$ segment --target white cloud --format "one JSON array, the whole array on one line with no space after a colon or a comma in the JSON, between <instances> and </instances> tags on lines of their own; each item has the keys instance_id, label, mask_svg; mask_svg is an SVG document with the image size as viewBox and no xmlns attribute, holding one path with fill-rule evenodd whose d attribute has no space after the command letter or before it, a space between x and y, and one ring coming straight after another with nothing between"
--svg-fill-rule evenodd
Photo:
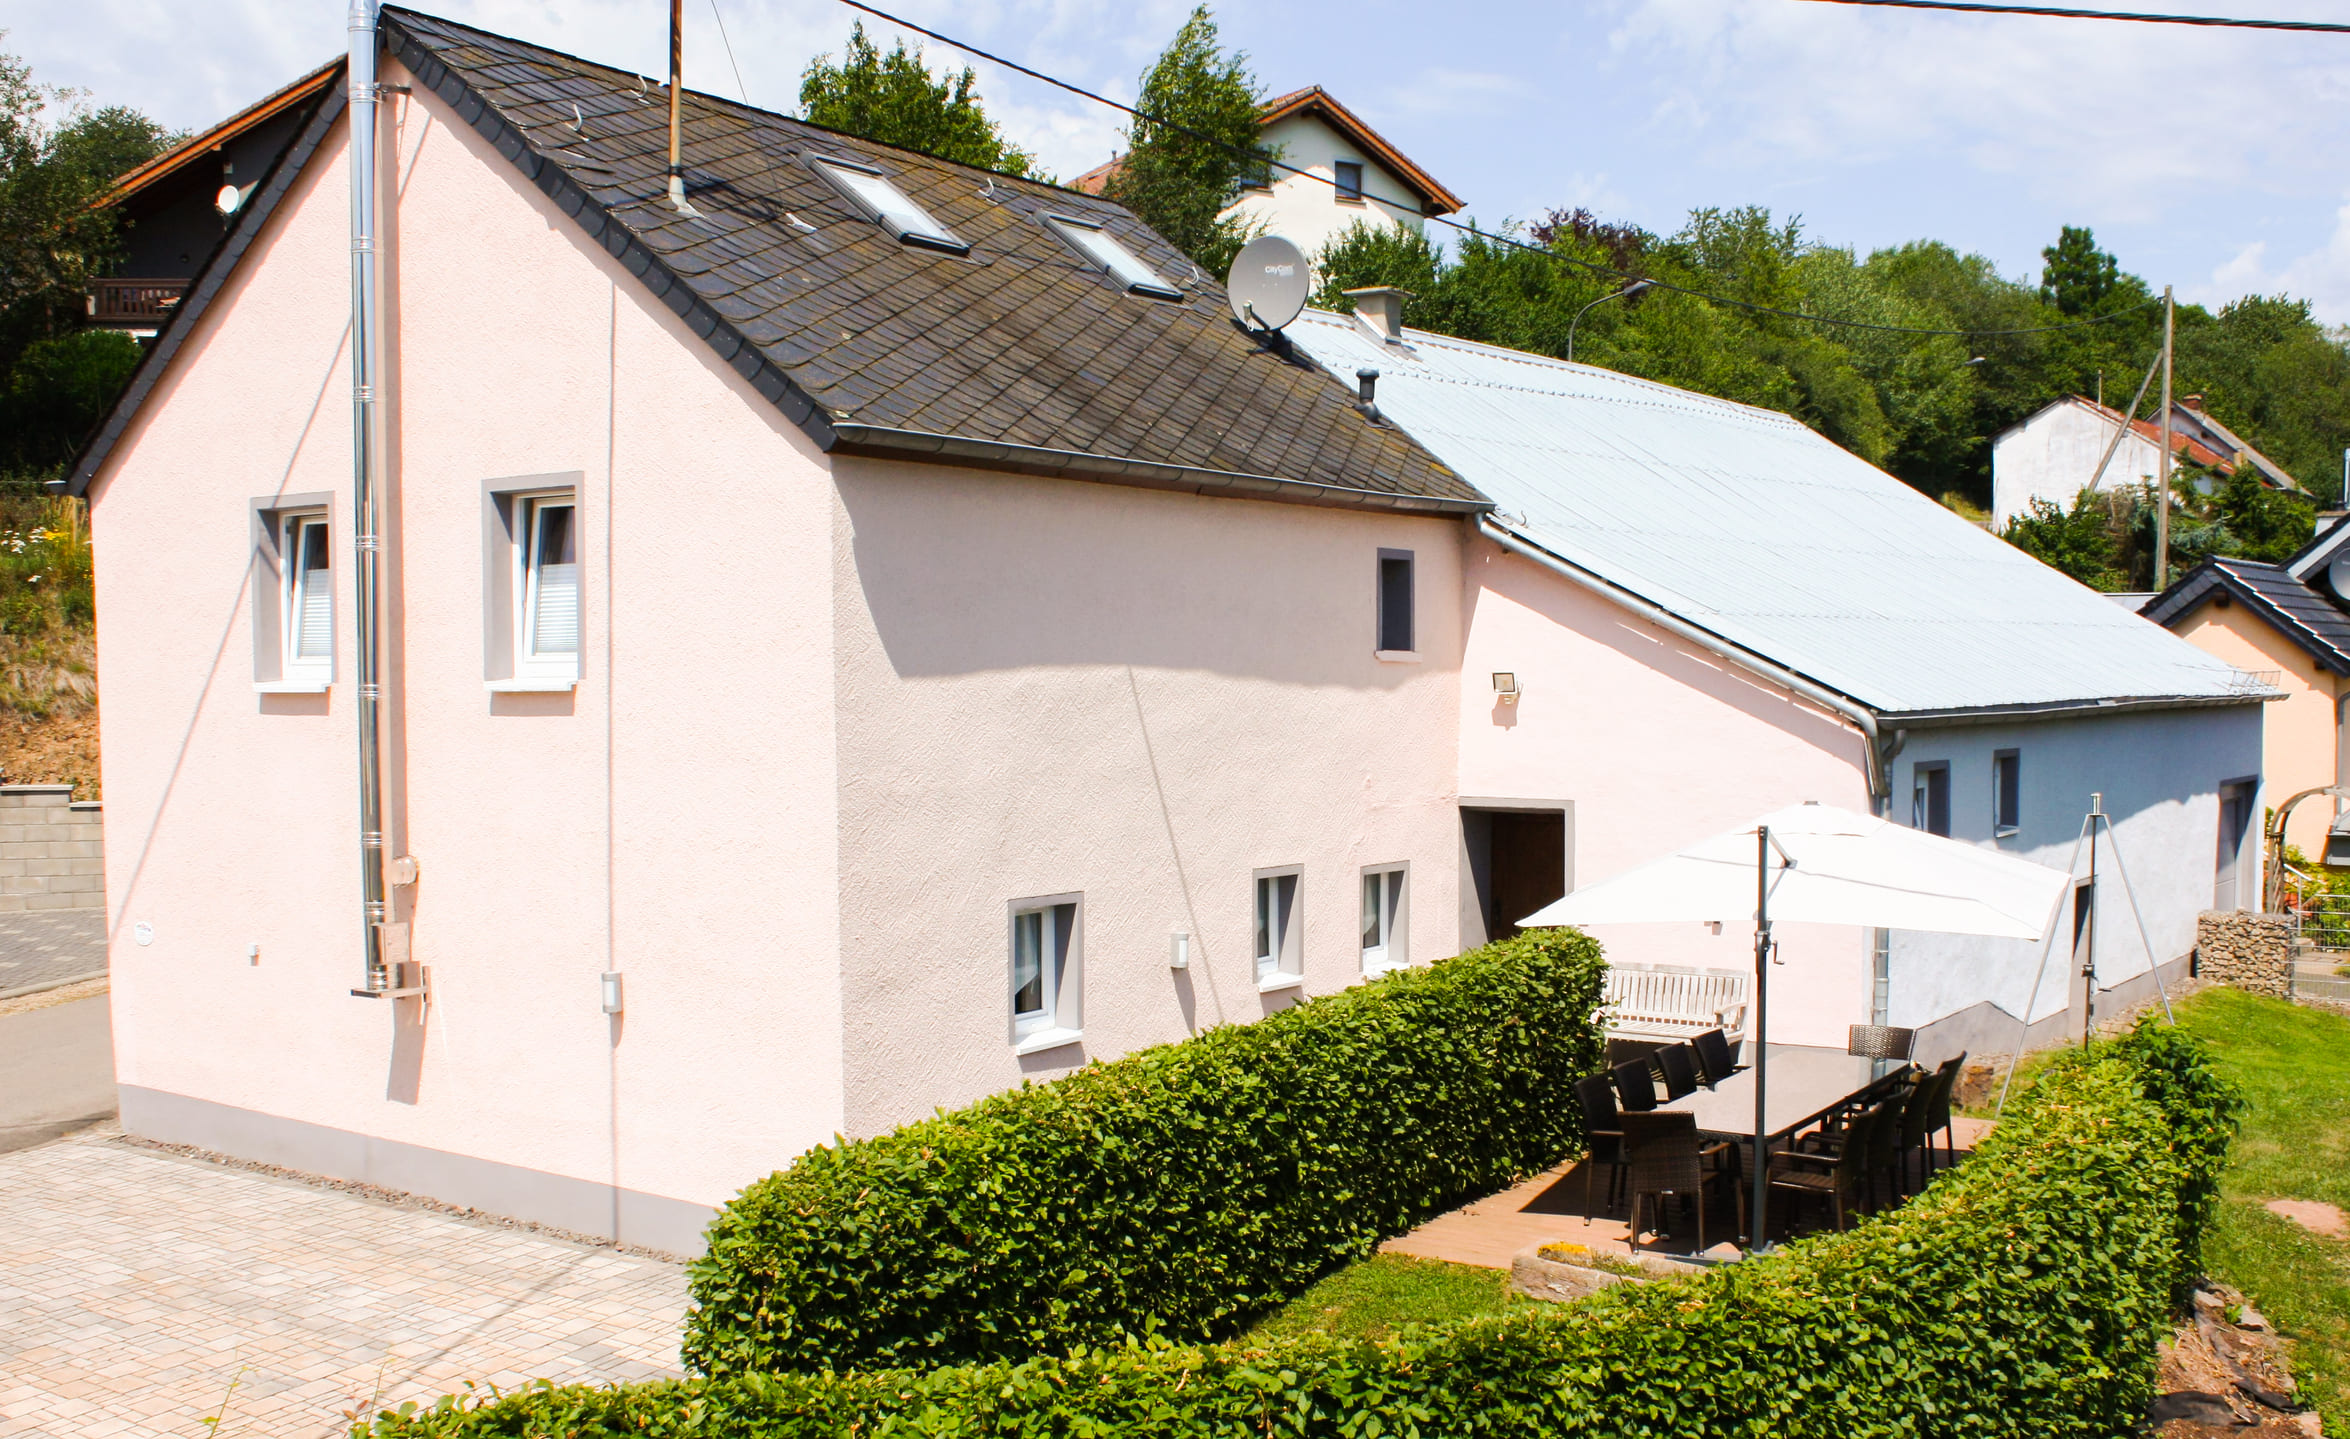
<instances>
[{"instance_id":1,"label":"white cloud","mask_svg":"<svg viewBox=\"0 0 2350 1439\"><path fill-rule=\"evenodd\" d=\"M2333 230L2323 243L2272 267L2268 262L2271 245L2266 241L2250 241L2213 269L2207 283L2181 287L2181 297L2213 308L2247 294L2285 294L2310 300L2318 317L2334 324L2350 317L2350 197L2335 212Z\"/></svg>"}]
</instances>

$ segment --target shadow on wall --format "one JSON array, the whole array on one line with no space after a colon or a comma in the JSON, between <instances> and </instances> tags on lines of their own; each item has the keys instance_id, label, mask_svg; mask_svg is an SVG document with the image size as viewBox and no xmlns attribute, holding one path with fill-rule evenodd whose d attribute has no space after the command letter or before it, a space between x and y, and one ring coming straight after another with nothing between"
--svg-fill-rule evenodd
<instances>
[{"instance_id":1,"label":"shadow on wall","mask_svg":"<svg viewBox=\"0 0 2350 1439\"><path fill-rule=\"evenodd\" d=\"M842 458L835 470L863 598L894 673L910 678L1065 665L1117 665L1273 679L1295 684L1392 689L1424 671L1373 662L1377 551L1399 543L1396 519L1279 503L1190 497L1088 482L990 475L980 484L958 483L901 463ZM1436 563L1438 547L1458 546L1450 523L1430 519L1419 550L1417 606L1423 644L1457 625L1451 563Z\"/></svg>"}]
</instances>

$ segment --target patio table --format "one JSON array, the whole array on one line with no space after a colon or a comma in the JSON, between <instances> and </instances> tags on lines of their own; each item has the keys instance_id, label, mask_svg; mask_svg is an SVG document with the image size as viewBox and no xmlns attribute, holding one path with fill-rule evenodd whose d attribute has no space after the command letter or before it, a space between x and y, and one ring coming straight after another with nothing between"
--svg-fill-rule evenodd
<instances>
[{"instance_id":1,"label":"patio table","mask_svg":"<svg viewBox=\"0 0 2350 1439\"><path fill-rule=\"evenodd\" d=\"M1831 1114L1877 1083L1875 1061L1826 1048L1774 1047L1769 1056L1769 1083L1765 1098L1765 1126L1775 1147L1793 1134ZM1750 1068L1732 1074L1711 1089L1702 1088L1679 1099L1658 1104L1659 1111L1692 1113L1699 1131L1751 1142L1755 1127L1755 1072Z\"/></svg>"}]
</instances>

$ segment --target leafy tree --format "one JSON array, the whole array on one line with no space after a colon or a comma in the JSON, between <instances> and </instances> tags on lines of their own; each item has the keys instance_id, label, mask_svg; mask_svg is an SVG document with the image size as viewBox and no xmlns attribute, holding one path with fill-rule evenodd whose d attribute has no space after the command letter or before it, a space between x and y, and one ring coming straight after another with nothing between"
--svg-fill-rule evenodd
<instances>
[{"instance_id":1,"label":"leafy tree","mask_svg":"<svg viewBox=\"0 0 2350 1439\"><path fill-rule=\"evenodd\" d=\"M1128 132L1129 147L1107 182L1105 195L1129 209L1211 273L1222 274L1248 234L1238 221L1220 218L1243 180L1262 171L1278 157L1259 140L1262 91L1242 54L1224 54L1210 9L1200 4L1143 77L1136 108L1151 118L1136 118Z\"/></svg>"},{"instance_id":2,"label":"leafy tree","mask_svg":"<svg viewBox=\"0 0 2350 1439\"><path fill-rule=\"evenodd\" d=\"M2070 511L2045 499L2032 499L2028 513L2011 519L2002 537L2046 564L2097 590L2119 592L2128 586L2128 576L2116 566L2115 517L2106 497L2083 489Z\"/></svg>"},{"instance_id":3,"label":"leafy tree","mask_svg":"<svg viewBox=\"0 0 2350 1439\"><path fill-rule=\"evenodd\" d=\"M857 22L838 65L827 55L816 57L803 73L799 98L803 116L811 122L874 141L1001 173L1041 178L1031 155L1010 143L981 107L971 67L943 78L930 73L920 49L909 52L901 38L888 55L881 54Z\"/></svg>"},{"instance_id":4,"label":"leafy tree","mask_svg":"<svg viewBox=\"0 0 2350 1439\"><path fill-rule=\"evenodd\" d=\"M0 471L43 471L69 462L82 442L102 419L142 358L139 343L118 330L84 329L36 340L21 353L0 396Z\"/></svg>"},{"instance_id":5,"label":"leafy tree","mask_svg":"<svg viewBox=\"0 0 2350 1439\"><path fill-rule=\"evenodd\" d=\"M2113 255L2099 250L2089 227L2062 226L2057 244L2042 250L2044 264L2041 298L2067 316L2099 313L2103 302L2120 284L2119 263Z\"/></svg>"}]
</instances>

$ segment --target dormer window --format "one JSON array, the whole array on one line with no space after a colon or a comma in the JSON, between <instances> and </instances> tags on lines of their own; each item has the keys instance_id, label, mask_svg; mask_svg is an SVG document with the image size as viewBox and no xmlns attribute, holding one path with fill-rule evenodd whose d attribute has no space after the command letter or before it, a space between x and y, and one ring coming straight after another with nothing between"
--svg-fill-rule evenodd
<instances>
[{"instance_id":1,"label":"dormer window","mask_svg":"<svg viewBox=\"0 0 2350 1439\"><path fill-rule=\"evenodd\" d=\"M1062 216L1048 216L1045 222L1065 243L1106 272L1128 291L1162 298L1179 299L1183 293L1166 281L1099 224Z\"/></svg>"},{"instance_id":2,"label":"dormer window","mask_svg":"<svg viewBox=\"0 0 2350 1439\"><path fill-rule=\"evenodd\" d=\"M958 254L968 253L970 247L896 187L878 169L842 160L826 158L811 161L812 167L871 218L902 243Z\"/></svg>"}]
</instances>

